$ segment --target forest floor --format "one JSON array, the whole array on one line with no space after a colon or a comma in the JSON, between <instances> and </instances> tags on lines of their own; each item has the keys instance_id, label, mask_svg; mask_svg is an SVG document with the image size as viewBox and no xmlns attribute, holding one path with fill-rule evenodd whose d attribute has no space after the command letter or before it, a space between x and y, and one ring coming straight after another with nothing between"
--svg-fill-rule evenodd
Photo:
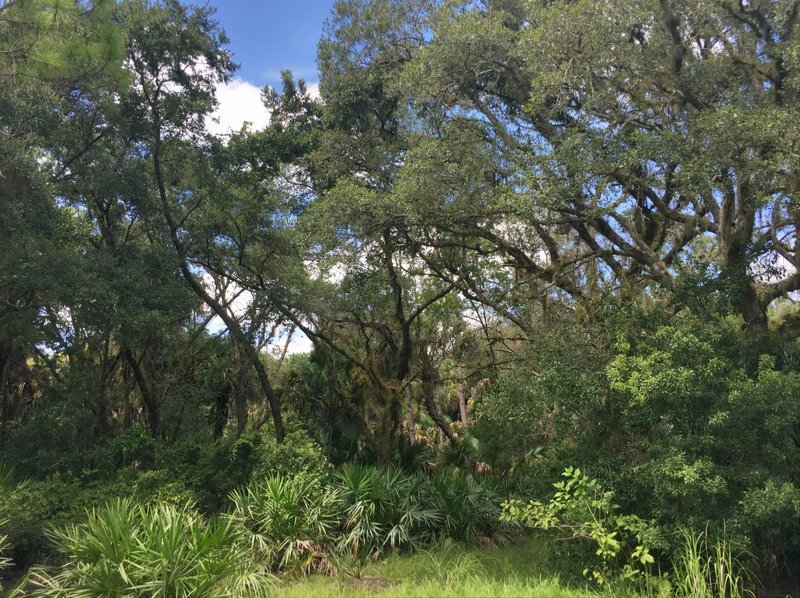
<instances>
[{"instance_id":1,"label":"forest floor","mask_svg":"<svg viewBox=\"0 0 800 598\"><path fill-rule=\"evenodd\" d=\"M424 551L408 556L390 556L383 560L366 566L359 577L342 573L332 576L312 575L303 579L283 582L277 587L274 595L283 598L320 598L332 596L351 597L443 597L466 596L480 598L508 597L553 598L612 596L638 596L642 593L625 588L609 588L602 592L592 589L581 578L581 572L565 561L556 559L543 538L529 537L515 544L492 548L465 549L455 546Z\"/></svg>"}]
</instances>

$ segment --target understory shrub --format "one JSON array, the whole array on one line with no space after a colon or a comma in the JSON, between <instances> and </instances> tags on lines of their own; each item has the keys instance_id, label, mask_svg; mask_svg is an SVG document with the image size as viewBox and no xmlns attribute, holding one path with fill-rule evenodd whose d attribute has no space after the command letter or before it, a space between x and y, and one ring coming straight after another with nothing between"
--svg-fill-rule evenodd
<instances>
[{"instance_id":1,"label":"understory shrub","mask_svg":"<svg viewBox=\"0 0 800 598\"><path fill-rule=\"evenodd\" d=\"M278 474L239 490L234 491L231 496L234 505L231 517L240 541L249 548L256 557L271 569L298 570L305 572L324 569L327 562L325 547L331 540L339 518L338 514L339 498L336 490L324 486L319 478L302 477L289 477Z\"/></svg>"},{"instance_id":2,"label":"understory shrub","mask_svg":"<svg viewBox=\"0 0 800 598\"><path fill-rule=\"evenodd\" d=\"M461 541L485 546L511 538L520 524L515 521L499 521L505 486L493 479L466 474L457 470L439 470L430 475L401 469L350 464L325 477L319 469L302 468L295 476L280 472L263 479L255 476L247 486L231 492L232 510L209 520L190 502L180 502L181 492L148 493L154 488L165 490L161 469L143 473L125 487L150 498L123 498L107 501L104 507L85 511L82 523L63 523L54 529L52 516L36 530L39 534L48 528L52 546L64 564L57 567L36 566L28 580L37 586L39 595L124 595L171 596L258 595L266 592L272 572L327 572L337 568L359 575L368 562L388 554L421 549L442 542Z\"/></svg>"},{"instance_id":3,"label":"understory shrub","mask_svg":"<svg viewBox=\"0 0 800 598\"><path fill-rule=\"evenodd\" d=\"M45 480L26 480L8 486L0 491L0 520L5 521L0 527L0 532L7 537L9 555L18 566L25 567L42 558L47 558L47 527L53 525L62 525L80 518L82 507L75 504L81 500L81 487L73 481L58 476L54 476Z\"/></svg>"},{"instance_id":4,"label":"understory shrub","mask_svg":"<svg viewBox=\"0 0 800 598\"><path fill-rule=\"evenodd\" d=\"M288 430L282 444L275 443L273 431L265 427L259 430L247 430L243 434L226 436L216 441L205 436L189 437L168 446L162 446L157 454L157 466L164 474L187 489L196 500L199 508L206 513L220 513L229 506L228 498L231 492L246 485L251 481L263 480L275 474L284 474L291 477L296 476L323 477L329 474L331 467L319 446L311 440L303 430Z\"/></svg>"},{"instance_id":5,"label":"understory shrub","mask_svg":"<svg viewBox=\"0 0 800 598\"><path fill-rule=\"evenodd\" d=\"M400 469L350 464L342 467L329 477L278 474L263 480L254 479L248 487L233 492L231 496L234 505L231 515L241 541L272 570L310 571L331 568L333 561L358 573L368 561L391 553L418 549L440 541L460 541L485 545L509 539L520 525L515 522L500 522L501 503L505 496L498 485L454 470L436 472L430 476Z\"/></svg>"},{"instance_id":6,"label":"understory shrub","mask_svg":"<svg viewBox=\"0 0 800 598\"><path fill-rule=\"evenodd\" d=\"M278 474L290 476L301 476L313 479L326 477L331 473L332 467L318 444L312 440L304 430L297 429L287 431L283 443L279 444L274 441L272 433L266 434L262 431L256 450L256 463L253 473L254 479L263 479Z\"/></svg>"},{"instance_id":7,"label":"understory shrub","mask_svg":"<svg viewBox=\"0 0 800 598\"><path fill-rule=\"evenodd\" d=\"M225 596L265 596L270 586L270 577L236 539L230 519L222 518L208 522L190 505L179 507L169 504L137 505L125 498L107 503L103 508L92 510L84 523L64 527L52 532L53 543L66 560L64 565L56 569L37 569L31 574L31 582L39 588L34 595L47 596L79 595L96 597L116 595L180 597Z\"/></svg>"},{"instance_id":8,"label":"understory shrub","mask_svg":"<svg viewBox=\"0 0 800 598\"><path fill-rule=\"evenodd\" d=\"M472 543L488 544L494 541L506 542L515 536L519 527L518 522L501 520L502 502L509 495L505 489L491 479L466 475L458 470L445 469L435 471L430 478L426 488L427 495L426 499L440 516L436 532L437 537Z\"/></svg>"},{"instance_id":9,"label":"understory shrub","mask_svg":"<svg viewBox=\"0 0 800 598\"><path fill-rule=\"evenodd\" d=\"M422 474L406 473L399 469L374 467L350 464L342 467L336 474L334 483L341 495L342 530L338 540L338 548L355 561L362 561L370 557L376 558L390 550L418 546L431 538L431 533L442 519L442 515L434 506L424 501L424 488L427 480Z\"/></svg>"},{"instance_id":10,"label":"understory shrub","mask_svg":"<svg viewBox=\"0 0 800 598\"><path fill-rule=\"evenodd\" d=\"M800 447L797 441L797 423L800 419L800 362L797 358L798 340L788 341L776 334L747 329L739 317L719 315L702 319L688 312L670 314L657 309L610 309L604 324L597 323L588 331L581 323L548 332L520 351L519 363L480 391L473 405L476 422L470 429L479 439L483 458L496 472L546 481L569 465L579 463L613 494L622 511L656 522L665 543L673 541L681 527L719 532L724 528L747 539L759 565L760 577L767 581L791 574L800 553Z\"/></svg>"},{"instance_id":11,"label":"understory shrub","mask_svg":"<svg viewBox=\"0 0 800 598\"><path fill-rule=\"evenodd\" d=\"M562 537L588 543L594 552L593 566L587 567L583 572L602 585L612 578L632 579L646 575L654 561L651 550L655 536L652 524L634 515L620 514L618 505L612 502L613 492L602 489L595 480L588 477L577 468L567 468L563 473L562 480L554 484L556 491L546 504L533 499L526 504L518 499L503 503L503 519L507 521L518 521L530 527L558 532Z\"/></svg>"}]
</instances>

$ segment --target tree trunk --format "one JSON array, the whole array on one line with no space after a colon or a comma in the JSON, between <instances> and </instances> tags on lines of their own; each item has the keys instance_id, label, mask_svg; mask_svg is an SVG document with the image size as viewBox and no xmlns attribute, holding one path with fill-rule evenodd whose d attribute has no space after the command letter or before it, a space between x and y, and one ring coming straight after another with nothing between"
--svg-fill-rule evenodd
<instances>
[{"instance_id":1,"label":"tree trunk","mask_svg":"<svg viewBox=\"0 0 800 598\"><path fill-rule=\"evenodd\" d=\"M245 386L248 367L248 361L240 350L239 360L240 362L235 387L234 401L235 409L235 414L237 422L237 436L242 434L247 424L247 400L245 392Z\"/></svg>"},{"instance_id":2,"label":"tree trunk","mask_svg":"<svg viewBox=\"0 0 800 598\"><path fill-rule=\"evenodd\" d=\"M388 465L399 448L399 444L397 436L402 410L402 404L400 395L398 391L394 389L387 389L383 412L381 415L377 431L377 439L378 443L376 457L379 464L384 465Z\"/></svg>"},{"instance_id":3,"label":"tree trunk","mask_svg":"<svg viewBox=\"0 0 800 598\"><path fill-rule=\"evenodd\" d=\"M468 429L467 404L467 400L464 388L464 383L462 378L463 374L463 369L459 364L456 369L457 381L456 386L458 398L461 423L466 432Z\"/></svg>"},{"instance_id":4,"label":"tree trunk","mask_svg":"<svg viewBox=\"0 0 800 598\"><path fill-rule=\"evenodd\" d=\"M416 441L415 419L414 414L411 388L409 380L404 387L404 397L406 408L406 413L408 432L409 443L413 445Z\"/></svg>"},{"instance_id":5,"label":"tree trunk","mask_svg":"<svg viewBox=\"0 0 800 598\"><path fill-rule=\"evenodd\" d=\"M232 403L232 398L235 392L235 385L226 375L222 388L216 396L214 410L212 417L213 421L213 434L215 439L221 438L229 419L230 408Z\"/></svg>"},{"instance_id":6,"label":"tree trunk","mask_svg":"<svg viewBox=\"0 0 800 598\"><path fill-rule=\"evenodd\" d=\"M150 433L153 438L158 438L160 431L160 414L155 392L149 384L139 364L136 360L131 350L127 347L124 351L126 360L130 366L136 382L141 392L147 420Z\"/></svg>"},{"instance_id":7,"label":"tree trunk","mask_svg":"<svg viewBox=\"0 0 800 598\"><path fill-rule=\"evenodd\" d=\"M179 259L178 264L182 275L194 292L223 322L231 335L256 371L260 385L269 405L275 429L276 442L283 443L284 432L279 401L271 386L266 370L256 350L237 322L220 302L210 295L202 283L197 280L189 265L185 248L178 235L179 224L174 215L168 197L161 162L161 123L157 108L153 105L155 136L153 154L154 173L161 202L162 212L169 230L170 239Z\"/></svg>"}]
</instances>

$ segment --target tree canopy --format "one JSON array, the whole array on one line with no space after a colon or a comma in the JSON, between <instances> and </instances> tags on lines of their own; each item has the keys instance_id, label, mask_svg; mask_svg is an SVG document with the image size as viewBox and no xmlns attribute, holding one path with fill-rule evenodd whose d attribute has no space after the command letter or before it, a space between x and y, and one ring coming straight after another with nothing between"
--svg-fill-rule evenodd
<instances>
[{"instance_id":1,"label":"tree canopy","mask_svg":"<svg viewBox=\"0 0 800 598\"><path fill-rule=\"evenodd\" d=\"M770 571L785 571L797 550L800 366L800 261L797 226L800 215L800 3L796 0L482 0L338 0L317 46L321 97L286 70L282 88L262 90L270 124L215 137L205 125L216 106L216 92L237 70L212 9L172 0L13 0L0 4L0 459L35 480L76 479L140 489L171 474L210 513L266 462L308 470L308 460L445 467L539 483L578 463L614 489L624 508L671 531L681 525L731 525L756 548ZM16 559L33 558L35 541L28 530L18 538ZM313 344L310 354L289 354L297 334ZM543 502L522 517L541 526Z\"/></svg>"}]
</instances>

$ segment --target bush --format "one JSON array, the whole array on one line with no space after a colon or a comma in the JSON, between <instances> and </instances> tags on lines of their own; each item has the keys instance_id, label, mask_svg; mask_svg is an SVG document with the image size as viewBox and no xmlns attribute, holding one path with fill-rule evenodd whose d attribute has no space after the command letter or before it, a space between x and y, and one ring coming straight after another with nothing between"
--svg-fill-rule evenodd
<instances>
[{"instance_id":1,"label":"bush","mask_svg":"<svg viewBox=\"0 0 800 598\"><path fill-rule=\"evenodd\" d=\"M563 480L554 484L556 491L546 504L532 500L527 505L517 500L504 503L503 520L517 521L534 528L558 531L564 538L589 542L597 558L595 565L584 570L584 574L589 575L599 584L604 584L610 577L635 578L641 576L655 560L649 551L654 537L651 525L634 515L619 514L619 506L612 502L613 492L602 490L595 479L590 479L577 468L567 468L563 474Z\"/></svg>"},{"instance_id":2,"label":"bush","mask_svg":"<svg viewBox=\"0 0 800 598\"><path fill-rule=\"evenodd\" d=\"M505 542L515 535L518 523L509 521L501 521L502 501L508 496L503 494L501 489L493 487L490 481L466 475L457 470L445 469L435 471L426 487L425 501L434 509L438 516L436 534L439 538L456 540L469 543L478 542L484 543L494 540Z\"/></svg>"},{"instance_id":3,"label":"bush","mask_svg":"<svg viewBox=\"0 0 800 598\"><path fill-rule=\"evenodd\" d=\"M800 360L796 360L797 342L787 342L773 334L747 331L738 317L710 317L702 320L687 312L669 316L660 310L631 309L611 314L605 324L588 329L578 321L558 339L551 329L524 350L520 364L480 393L473 407L478 422L470 429L479 437L482 455L497 472L522 475L533 482L547 480L569 464L582 463L607 488L613 488L623 511L657 521L665 542L678 536L674 532L684 526L699 533L708 525L717 533L724 527L749 539L761 562L761 572L777 577L785 573L800 551L797 521L800 514L800 455L796 423L800 418ZM589 331L597 334L587 341Z\"/></svg>"},{"instance_id":4,"label":"bush","mask_svg":"<svg viewBox=\"0 0 800 598\"><path fill-rule=\"evenodd\" d=\"M376 558L391 550L418 546L432 537L432 531L441 520L441 513L431 504L424 502L427 479L422 474L409 474L397 469L350 464L342 467L336 474L334 482L340 493L342 509L342 531L338 543L340 549L356 562L363 562L368 558Z\"/></svg>"},{"instance_id":5,"label":"bush","mask_svg":"<svg viewBox=\"0 0 800 598\"><path fill-rule=\"evenodd\" d=\"M39 587L38 595L70 595L78 592L84 596L132 595L195 596L266 595L271 579L235 540L230 521L225 518L210 522L205 521L191 505L180 507L163 503L141 506L121 498L89 513L85 523L63 527L52 533L53 543L66 559L67 563L54 572L41 569L34 572L30 580Z\"/></svg>"},{"instance_id":6,"label":"bush","mask_svg":"<svg viewBox=\"0 0 800 598\"><path fill-rule=\"evenodd\" d=\"M251 483L247 488L233 492L231 496L234 506L231 517L240 540L262 561L272 569L297 570L305 572L326 568L327 561L324 550L332 539L339 517L339 499L336 490L324 487L321 480L305 476L291 477L278 474L260 482Z\"/></svg>"},{"instance_id":7,"label":"bush","mask_svg":"<svg viewBox=\"0 0 800 598\"><path fill-rule=\"evenodd\" d=\"M210 435L193 435L171 445L161 445L157 451L156 466L165 473L158 475L176 482L187 489L196 500L199 508L206 513L220 513L227 505L227 496L236 488L247 484L256 465L256 441L252 436L232 437L225 437L215 442Z\"/></svg>"},{"instance_id":8,"label":"bush","mask_svg":"<svg viewBox=\"0 0 800 598\"><path fill-rule=\"evenodd\" d=\"M82 491L79 485L57 476L41 481L24 481L2 491L0 498L0 520L5 521L0 530L7 538L10 556L19 567L28 566L45 555L47 548L46 528L51 525L62 525L78 518L80 509L75 503L80 497Z\"/></svg>"},{"instance_id":9,"label":"bush","mask_svg":"<svg viewBox=\"0 0 800 598\"><path fill-rule=\"evenodd\" d=\"M273 475L320 477L329 474L331 467L319 447L301 430L288 431L282 444L277 444L268 429L264 428L258 431L249 431L239 436L228 436L216 441L202 435L186 438L170 446L161 446L157 454L157 465L168 477L184 486L197 501L199 508L207 513L219 513L228 507L228 498L235 489L247 486L252 479L257 482Z\"/></svg>"},{"instance_id":10,"label":"bush","mask_svg":"<svg viewBox=\"0 0 800 598\"><path fill-rule=\"evenodd\" d=\"M756 543L771 529L771 558L798 552L795 500L800 468L800 449L796 442L796 423L800 417L800 373L778 369L776 359L771 355L750 356L751 340L732 319L705 324L689 316L640 335L633 343L626 339L617 344L618 353L607 369L614 399L625 419L619 423L630 454L636 456L632 477L621 480L615 486L626 489L638 510L675 529L688 523L698 533L710 522L719 533L726 522Z\"/></svg>"},{"instance_id":11,"label":"bush","mask_svg":"<svg viewBox=\"0 0 800 598\"><path fill-rule=\"evenodd\" d=\"M287 432L283 444L278 444L270 437L266 440L262 434L256 450L256 465L253 473L254 479L265 479L271 476L282 474L290 477L299 476L315 479L325 478L331 473L332 468L319 445L309 438L305 431L300 429Z\"/></svg>"}]
</instances>

